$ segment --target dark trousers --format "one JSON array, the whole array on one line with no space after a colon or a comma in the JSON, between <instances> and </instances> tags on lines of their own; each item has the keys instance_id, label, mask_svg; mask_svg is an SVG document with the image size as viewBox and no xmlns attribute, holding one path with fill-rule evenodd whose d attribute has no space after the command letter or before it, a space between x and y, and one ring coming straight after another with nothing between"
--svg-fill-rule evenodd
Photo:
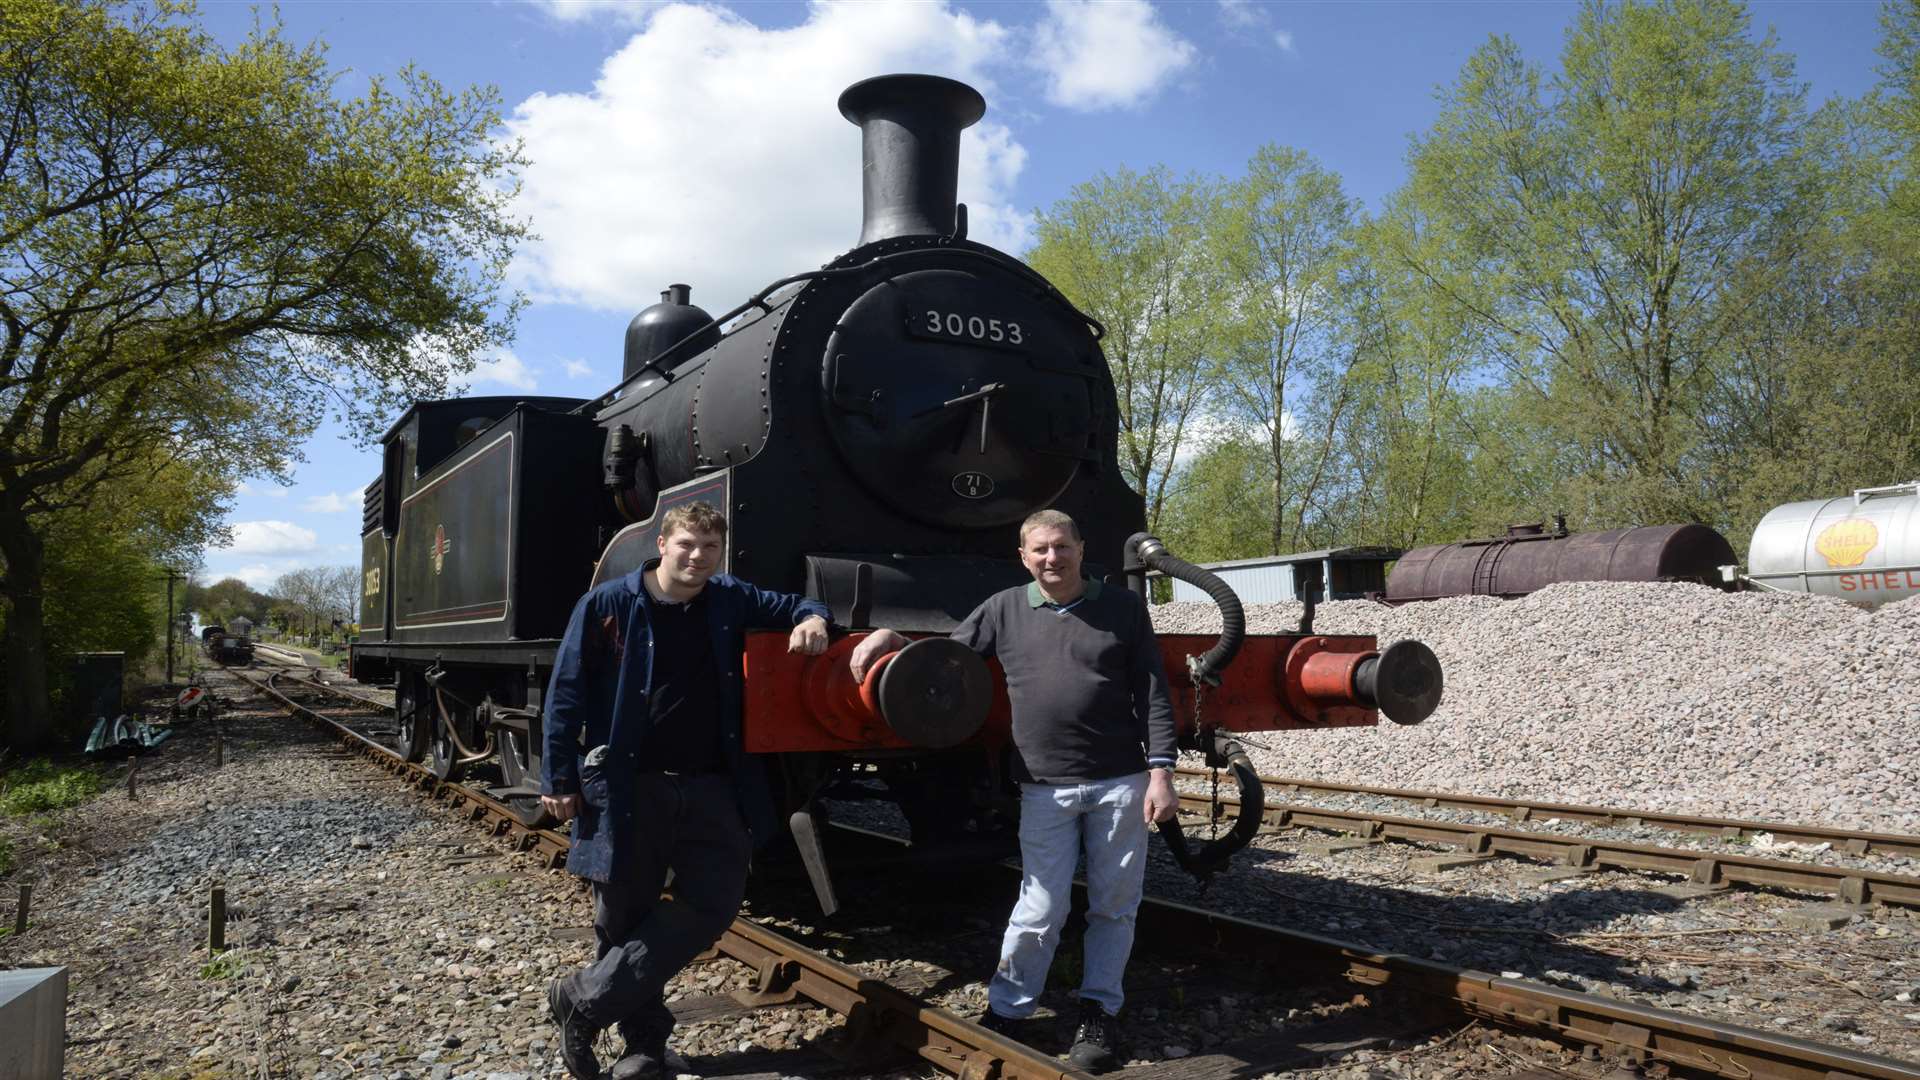
<instances>
[{"instance_id":1,"label":"dark trousers","mask_svg":"<svg viewBox=\"0 0 1920 1080\"><path fill-rule=\"evenodd\" d=\"M594 883L597 961L570 978L569 992L575 1004L596 1027L618 1026L631 1051L662 1046L674 1023L663 999L664 985L694 957L713 945L735 917L743 897L752 844L738 809L732 778L724 773L687 776L651 772L635 779L634 820L621 823L631 835L630 856L607 883ZM672 874L672 896L660 896L670 870Z\"/></svg>"}]
</instances>

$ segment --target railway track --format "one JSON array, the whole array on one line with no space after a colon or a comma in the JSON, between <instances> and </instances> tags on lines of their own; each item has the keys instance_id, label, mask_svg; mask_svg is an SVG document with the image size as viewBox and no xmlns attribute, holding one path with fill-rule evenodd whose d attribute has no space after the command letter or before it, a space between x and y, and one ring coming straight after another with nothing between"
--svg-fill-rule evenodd
<instances>
[{"instance_id":1,"label":"railway track","mask_svg":"<svg viewBox=\"0 0 1920 1080\"><path fill-rule=\"evenodd\" d=\"M1920 1065L1648 1006L1605 998L1400 954L1381 953L1347 942L1151 899L1140 908L1141 929L1208 951L1224 963L1270 962L1291 974L1314 971L1366 993L1390 992L1460 1023L1483 1022L1597 1051L1646 1071L1743 1080L1920 1080ZM735 996L744 1007L807 1000L847 1017L849 1041L884 1044L905 1051L948 1074L973 1080L1082 1077L1058 1059L998 1036L902 990L820 954L760 924L742 918L727 931L715 950L757 972L754 987ZM299 704L257 678L235 672L293 713L328 730L348 748L472 819L515 848L539 853L550 867L562 863L567 837L520 823L509 807L471 788L442 782L338 721ZM1128 1072L1200 1075L1173 1062Z\"/></svg>"},{"instance_id":2,"label":"railway track","mask_svg":"<svg viewBox=\"0 0 1920 1080\"><path fill-rule=\"evenodd\" d=\"M1479 826L1306 806L1269 804L1261 816L1273 828L1312 828L1352 835L1367 840L1408 842L1449 847L1475 857L1514 856L1582 870L1614 869L1674 875L1700 885L1736 884L1828 895L1853 904L1878 903L1920 909L1920 877L1757 857L1702 852ZM1181 794L1181 808L1200 815L1236 816L1239 805L1237 798Z\"/></svg>"},{"instance_id":3,"label":"railway track","mask_svg":"<svg viewBox=\"0 0 1920 1080\"><path fill-rule=\"evenodd\" d=\"M1730 840L1752 840L1764 834L1776 840L1798 844L1831 844L1835 849L1858 855L1887 854L1920 859L1920 836L1735 819L1670 814L1656 811L1636 810L1357 785L1342 785L1300 779L1262 776L1264 786L1284 796L1321 794L1339 796L1364 795L1403 801L1424 807L1476 811L1507 817L1516 822L1547 819L1598 824L1657 828ZM1180 768L1180 776L1205 781L1212 775L1206 769Z\"/></svg>"}]
</instances>

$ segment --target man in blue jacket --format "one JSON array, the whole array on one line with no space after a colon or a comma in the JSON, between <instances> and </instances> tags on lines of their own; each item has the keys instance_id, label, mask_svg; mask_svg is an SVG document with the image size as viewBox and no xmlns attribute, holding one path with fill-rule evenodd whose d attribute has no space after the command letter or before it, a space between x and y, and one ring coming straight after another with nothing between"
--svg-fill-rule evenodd
<instances>
[{"instance_id":1,"label":"man in blue jacket","mask_svg":"<svg viewBox=\"0 0 1920 1080\"><path fill-rule=\"evenodd\" d=\"M593 882L598 960L549 986L548 999L568 1071L582 1080L600 1075L593 1044L599 1032L618 1025L627 1048L612 1073L619 1080L661 1075L673 1019L663 1000L664 985L692 959L714 943L733 919L743 896L750 852L773 836L776 820L762 765L741 746L742 658L745 629L792 628L788 651L816 655L828 646L828 609L815 600L762 590L717 571L723 557L727 522L717 509L703 502L675 508L662 519L658 559L590 591L573 610L545 698L543 806L560 821L575 821L568 870ZM659 898L670 870L674 896Z\"/></svg>"}]
</instances>

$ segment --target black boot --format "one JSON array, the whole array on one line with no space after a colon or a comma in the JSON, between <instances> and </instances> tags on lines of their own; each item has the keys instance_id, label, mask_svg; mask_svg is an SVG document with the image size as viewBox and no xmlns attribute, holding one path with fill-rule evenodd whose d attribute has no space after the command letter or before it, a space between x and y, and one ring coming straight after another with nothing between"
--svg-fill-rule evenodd
<instances>
[{"instance_id":1,"label":"black boot","mask_svg":"<svg viewBox=\"0 0 1920 1080\"><path fill-rule=\"evenodd\" d=\"M667 1074L667 1041L674 1025L673 1014L663 1003L657 1001L649 1007L643 1008L638 1015L622 1021L617 1026L623 1040L625 1053L614 1065L611 1072L612 1080L657 1080Z\"/></svg>"},{"instance_id":2,"label":"black boot","mask_svg":"<svg viewBox=\"0 0 1920 1080\"><path fill-rule=\"evenodd\" d=\"M549 984L547 997L551 1017L559 1029L561 1058L569 1072L578 1080L598 1080L600 1073L599 1064L593 1050L593 1045L599 1029L576 1007L562 980L556 979Z\"/></svg>"},{"instance_id":3,"label":"black boot","mask_svg":"<svg viewBox=\"0 0 1920 1080\"><path fill-rule=\"evenodd\" d=\"M1106 1013L1103 1006L1094 1001L1082 1001L1080 1018L1068 1056L1070 1062L1086 1071L1098 1073L1109 1071L1119 1064L1117 1051L1118 1043L1116 1018Z\"/></svg>"},{"instance_id":4,"label":"black boot","mask_svg":"<svg viewBox=\"0 0 1920 1080\"><path fill-rule=\"evenodd\" d=\"M620 1028L624 1044L624 1054L613 1066L611 1072L612 1080L658 1080L666 1075L666 1035L656 1035L636 1025L621 1023Z\"/></svg>"}]
</instances>

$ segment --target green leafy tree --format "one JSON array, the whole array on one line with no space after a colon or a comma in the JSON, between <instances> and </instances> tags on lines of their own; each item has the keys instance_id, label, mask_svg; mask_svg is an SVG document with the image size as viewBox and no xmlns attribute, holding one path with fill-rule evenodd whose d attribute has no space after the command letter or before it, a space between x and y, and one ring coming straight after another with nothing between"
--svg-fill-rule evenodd
<instances>
[{"instance_id":1,"label":"green leafy tree","mask_svg":"<svg viewBox=\"0 0 1920 1080\"><path fill-rule=\"evenodd\" d=\"M1220 270L1223 295L1217 339L1225 408L1261 434L1266 446L1269 519L1267 540L1253 553L1281 554L1299 547L1311 512L1332 477L1338 420L1351 398L1343 376L1351 354L1342 271L1349 261L1348 235L1355 215L1336 174L1326 171L1302 150L1269 145L1256 152L1244 175L1226 186L1210 239ZM1307 403L1316 388L1330 391L1313 400L1310 424Z\"/></svg>"},{"instance_id":2,"label":"green leafy tree","mask_svg":"<svg viewBox=\"0 0 1920 1080\"><path fill-rule=\"evenodd\" d=\"M1197 179L1177 180L1158 167L1143 174L1122 169L1075 187L1069 196L1038 215L1038 242L1027 261L1107 329L1102 344L1112 371L1118 397L1122 473L1145 498L1149 528L1157 530L1179 454L1200 411L1209 383L1209 329L1214 323L1220 288L1205 243L1218 199L1214 184Z\"/></svg>"},{"instance_id":3,"label":"green leafy tree","mask_svg":"<svg viewBox=\"0 0 1920 1080\"><path fill-rule=\"evenodd\" d=\"M1413 148L1407 198L1420 215L1458 241L1409 263L1467 317L1485 344L1491 375L1532 401L1532 417L1552 430L1560 499L1590 508L1588 523L1710 518L1716 510L1698 445L1713 377L1756 300L1780 284L1807 227L1797 164L1803 92L1771 34L1754 40L1745 7L1730 0L1630 0L1583 5L1568 33L1557 77L1526 63L1511 40L1495 39L1476 53L1444 97L1441 119Z\"/></svg>"},{"instance_id":4,"label":"green leafy tree","mask_svg":"<svg viewBox=\"0 0 1920 1080\"><path fill-rule=\"evenodd\" d=\"M193 25L190 3L131 6L111 0L11 0L0 11L0 559L0 595L7 601L7 739L24 749L48 739L46 618L49 521L97 500L108 486L139 475L161 451L223 477L282 468L299 440L330 407L365 433L403 399L444 394L449 377L470 369L478 352L504 341L513 306L498 304L505 260L524 229L504 211L518 151L491 139L499 118L492 91L449 92L414 70L345 98L318 48L289 45L270 24L229 50Z\"/></svg>"},{"instance_id":5,"label":"green leafy tree","mask_svg":"<svg viewBox=\"0 0 1920 1080\"><path fill-rule=\"evenodd\" d=\"M1784 274L1764 274L1779 286L1761 293L1715 386L1713 424L1709 435L1716 484L1725 492L1729 537L1743 549L1755 524L1774 505L1920 477L1920 350L1920 133L1920 5L1909 0L1883 9L1880 82L1864 100L1831 102L1814 117L1807 134L1808 191L1818 198L1817 224Z\"/></svg>"},{"instance_id":6,"label":"green leafy tree","mask_svg":"<svg viewBox=\"0 0 1920 1080\"><path fill-rule=\"evenodd\" d=\"M1200 449L1181 469L1169 495L1160 534L1174 552L1190 561L1204 562L1252 557L1270 552L1274 490L1271 447L1263 431L1230 432Z\"/></svg>"},{"instance_id":7,"label":"green leafy tree","mask_svg":"<svg viewBox=\"0 0 1920 1080\"><path fill-rule=\"evenodd\" d=\"M245 617L257 625L265 622L269 604L268 596L253 589L240 579L229 577L208 586L190 588L187 594L189 608L198 612L202 622L208 624L224 624L238 617Z\"/></svg>"}]
</instances>

